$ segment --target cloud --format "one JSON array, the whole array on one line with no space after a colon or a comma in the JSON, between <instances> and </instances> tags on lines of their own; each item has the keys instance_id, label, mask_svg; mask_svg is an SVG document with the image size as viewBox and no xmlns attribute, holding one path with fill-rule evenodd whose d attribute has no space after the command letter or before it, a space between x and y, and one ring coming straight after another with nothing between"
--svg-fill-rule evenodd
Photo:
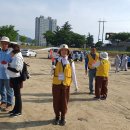
<instances>
[{"instance_id":1,"label":"cloud","mask_svg":"<svg viewBox=\"0 0 130 130\"><path fill-rule=\"evenodd\" d=\"M97 41L98 29L98 21L101 17L101 20L106 20L105 27L105 32L115 32L128 31L130 30L129 21L130 23L130 18L129 14L130 10L130 4L129 0L108 0L110 1L102 0L55 0L57 1L51 0L5 0L0 0L1 5L0 10L0 14L1 18L0 21L0 25L7 25L11 24L15 26L17 30L20 30L19 33L34 38L35 28L35 17L40 17L38 16L42 15L46 17L50 16L55 19L57 19L58 25L60 26L64 24L67 20L72 25L73 31L74 31L81 34L86 34L87 36L88 32L89 32L94 35L95 39L95 41Z\"/></svg>"}]
</instances>

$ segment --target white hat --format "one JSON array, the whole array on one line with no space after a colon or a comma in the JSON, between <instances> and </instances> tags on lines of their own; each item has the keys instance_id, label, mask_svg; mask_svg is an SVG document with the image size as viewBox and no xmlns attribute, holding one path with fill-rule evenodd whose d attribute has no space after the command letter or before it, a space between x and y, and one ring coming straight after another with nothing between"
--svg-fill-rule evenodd
<instances>
[{"instance_id":1,"label":"white hat","mask_svg":"<svg viewBox=\"0 0 130 130\"><path fill-rule=\"evenodd\" d=\"M68 45L66 44L62 44L61 46L60 44L60 49L64 49L62 48L68 49Z\"/></svg>"},{"instance_id":2,"label":"white hat","mask_svg":"<svg viewBox=\"0 0 130 130\"><path fill-rule=\"evenodd\" d=\"M61 49L65 48L66 50L67 48L69 55L70 53L70 51L67 44L63 44L59 46L61 47L60 48L58 52L60 54Z\"/></svg>"},{"instance_id":3,"label":"white hat","mask_svg":"<svg viewBox=\"0 0 130 130\"><path fill-rule=\"evenodd\" d=\"M9 44L10 40L8 37L4 36L3 36L0 41L3 42L1 41L6 42L8 42Z\"/></svg>"},{"instance_id":4,"label":"white hat","mask_svg":"<svg viewBox=\"0 0 130 130\"><path fill-rule=\"evenodd\" d=\"M100 54L100 58L103 59L108 60L109 59L108 54L107 52L101 52Z\"/></svg>"}]
</instances>

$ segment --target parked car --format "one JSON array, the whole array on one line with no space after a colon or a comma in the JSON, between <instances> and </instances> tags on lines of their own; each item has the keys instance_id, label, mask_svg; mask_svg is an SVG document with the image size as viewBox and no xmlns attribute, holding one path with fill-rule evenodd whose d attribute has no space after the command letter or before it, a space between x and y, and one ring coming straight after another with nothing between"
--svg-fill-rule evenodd
<instances>
[{"instance_id":1,"label":"parked car","mask_svg":"<svg viewBox=\"0 0 130 130\"><path fill-rule=\"evenodd\" d=\"M75 61L83 61L84 56L83 52L78 50L74 50L73 52L72 50L72 59Z\"/></svg>"},{"instance_id":2,"label":"parked car","mask_svg":"<svg viewBox=\"0 0 130 130\"><path fill-rule=\"evenodd\" d=\"M53 58L57 58L59 56L58 52L59 48L55 48L57 49L50 49L48 52L48 59L51 59L53 55ZM51 51L52 51L52 52L51 53Z\"/></svg>"},{"instance_id":3,"label":"parked car","mask_svg":"<svg viewBox=\"0 0 130 130\"><path fill-rule=\"evenodd\" d=\"M32 57L36 57L37 55L37 54L34 50L28 49L23 49L21 50L22 56Z\"/></svg>"}]
</instances>

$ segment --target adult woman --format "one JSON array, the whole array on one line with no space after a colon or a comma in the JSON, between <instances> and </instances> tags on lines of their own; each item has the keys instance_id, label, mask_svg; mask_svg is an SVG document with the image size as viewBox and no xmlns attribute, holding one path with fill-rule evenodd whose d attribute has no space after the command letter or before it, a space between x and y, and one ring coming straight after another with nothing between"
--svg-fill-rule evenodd
<instances>
[{"instance_id":1,"label":"adult woman","mask_svg":"<svg viewBox=\"0 0 130 130\"><path fill-rule=\"evenodd\" d=\"M76 90L78 89L76 77L75 70L75 66L73 61L68 59L69 52L68 45L64 44L60 46L59 55L60 55L56 62L54 69L54 73L52 89L53 99L53 106L55 114L55 119L54 124L56 125L60 124L61 125L65 125L66 121L65 120L65 116L67 112L67 106L69 98L69 97L70 86L73 79L76 89Z\"/></svg>"},{"instance_id":2,"label":"adult woman","mask_svg":"<svg viewBox=\"0 0 130 130\"><path fill-rule=\"evenodd\" d=\"M22 113L22 105L21 94L20 90L22 86L22 81L20 79L20 72L22 71L23 67L23 58L21 54L19 45L15 44L13 48L14 50L12 52L12 61L7 68L8 69L7 73L9 74L10 78L10 84L14 91L15 101L15 105L12 111L9 112L12 117L21 115Z\"/></svg>"}]
</instances>

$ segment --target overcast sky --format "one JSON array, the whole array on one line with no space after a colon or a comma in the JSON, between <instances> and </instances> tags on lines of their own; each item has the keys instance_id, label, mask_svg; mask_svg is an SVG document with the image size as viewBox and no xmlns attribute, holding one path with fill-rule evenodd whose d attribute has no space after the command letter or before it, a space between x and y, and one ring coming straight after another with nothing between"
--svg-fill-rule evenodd
<instances>
[{"instance_id":1,"label":"overcast sky","mask_svg":"<svg viewBox=\"0 0 130 130\"><path fill-rule=\"evenodd\" d=\"M95 42L97 41L98 37L98 23L99 19L108 21L105 24L105 32L130 32L130 0L0 0L0 26L6 25L10 25L10 24L14 25L21 35L25 35L29 37L34 38L35 34L35 17L40 17L38 16L42 15L46 17L50 16L55 19L57 19L57 24L60 26L64 24L67 20L72 25L73 31L82 34L87 35L89 31L94 36Z\"/></svg>"}]
</instances>

